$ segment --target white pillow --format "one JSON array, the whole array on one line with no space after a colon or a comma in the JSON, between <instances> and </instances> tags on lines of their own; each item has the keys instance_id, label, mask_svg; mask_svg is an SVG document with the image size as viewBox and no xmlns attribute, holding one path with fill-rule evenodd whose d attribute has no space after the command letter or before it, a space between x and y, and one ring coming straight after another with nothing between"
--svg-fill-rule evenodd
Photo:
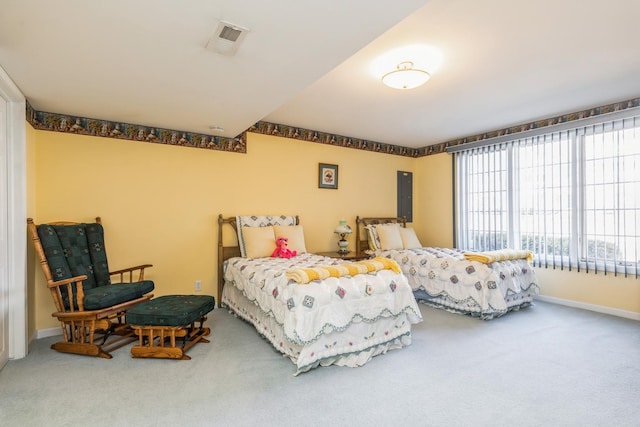
<instances>
[{"instance_id":1,"label":"white pillow","mask_svg":"<svg viewBox=\"0 0 640 427\"><path fill-rule=\"evenodd\" d=\"M400 233L404 249L408 249L421 248L422 246L413 228L408 228L400 227Z\"/></svg>"},{"instance_id":2,"label":"white pillow","mask_svg":"<svg viewBox=\"0 0 640 427\"><path fill-rule=\"evenodd\" d=\"M306 250L303 228L301 225L291 226L274 225L275 238L284 237L288 238L288 247L291 251L295 251L299 254L308 252Z\"/></svg>"},{"instance_id":3,"label":"white pillow","mask_svg":"<svg viewBox=\"0 0 640 427\"><path fill-rule=\"evenodd\" d=\"M378 235L380 242L380 249L385 250L399 249L403 249L403 243L402 238L400 232L400 225L396 223L390 224L384 224L376 225L376 231Z\"/></svg>"},{"instance_id":4,"label":"white pillow","mask_svg":"<svg viewBox=\"0 0 640 427\"><path fill-rule=\"evenodd\" d=\"M253 258L270 257L276 247L274 230L273 226L265 226L263 227L243 227L243 232L246 248L246 258Z\"/></svg>"}]
</instances>

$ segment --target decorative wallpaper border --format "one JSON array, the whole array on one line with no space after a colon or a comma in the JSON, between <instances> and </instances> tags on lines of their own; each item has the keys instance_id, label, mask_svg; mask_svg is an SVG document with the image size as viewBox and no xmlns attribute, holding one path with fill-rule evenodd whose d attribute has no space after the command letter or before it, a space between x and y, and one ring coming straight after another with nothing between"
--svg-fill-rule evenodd
<instances>
[{"instance_id":1,"label":"decorative wallpaper border","mask_svg":"<svg viewBox=\"0 0 640 427\"><path fill-rule=\"evenodd\" d=\"M463 138L453 140L422 148L420 156L423 156L445 152L448 147L452 147L510 134L515 134L530 130L591 117L623 110L640 106L640 98L633 98L628 100L623 101L563 115L518 125L503 129L488 132Z\"/></svg>"},{"instance_id":2,"label":"decorative wallpaper border","mask_svg":"<svg viewBox=\"0 0 640 427\"><path fill-rule=\"evenodd\" d=\"M326 144L340 147L351 148L382 153L412 157L419 157L419 149L400 146L338 135L300 128L291 126L260 121L246 131L250 132L283 137L304 141Z\"/></svg>"},{"instance_id":3,"label":"decorative wallpaper border","mask_svg":"<svg viewBox=\"0 0 640 427\"><path fill-rule=\"evenodd\" d=\"M27 102L26 113L27 120L35 129L119 139L214 150L242 153L246 153L246 132L235 138L231 138L146 126L89 118L37 111Z\"/></svg>"},{"instance_id":4,"label":"decorative wallpaper border","mask_svg":"<svg viewBox=\"0 0 640 427\"><path fill-rule=\"evenodd\" d=\"M36 129L162 144L240 153L247 153L247 140L246 133L250 132L342 147L416 158L446 152L446 148L544 127L619 111L640 106L640 98L633 98L628 100L567 114L444 142L420 148L413 148L349 137L290 126L260 121L235 138L231 138L124 123L37 111L27 102L26 111L27 121Z\"/></svg>"}]
</instances>

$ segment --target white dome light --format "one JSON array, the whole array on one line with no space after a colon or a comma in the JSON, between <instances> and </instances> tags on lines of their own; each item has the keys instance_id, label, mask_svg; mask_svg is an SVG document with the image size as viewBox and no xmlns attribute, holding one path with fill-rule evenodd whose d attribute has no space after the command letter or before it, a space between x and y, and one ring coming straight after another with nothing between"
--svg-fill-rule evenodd
<instances>
[{"instance_id":1,"label":"white dome light","mask_svg":"<svg viewBox=\"0 0 640 427\"><path fill-rule=\"evenodd\" d=\"M382 76L382 82L389 87L397 89L412 89L421 86L429 80L430 74L424 70L413 68L414 66L413 62L409 61L404 61L397 65L396 69Z\"/></svg>"}]
</instances>

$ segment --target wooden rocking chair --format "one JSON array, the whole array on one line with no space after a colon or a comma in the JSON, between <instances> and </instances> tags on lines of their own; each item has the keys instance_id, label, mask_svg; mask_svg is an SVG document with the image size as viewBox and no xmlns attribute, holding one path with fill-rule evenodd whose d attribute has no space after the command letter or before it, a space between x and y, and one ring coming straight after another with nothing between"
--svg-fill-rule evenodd
<instances>
[{"instance_id":1,"label":"wooden rocking chair","mask_svg":"<svg viewBox=\"0 0 640 427\"><path fill-rule=\"evenodd\" d=\"M63 341L54 343L51 348L61 352L111 358L110 352L136 340L133 330L125 321L125 314L128 309L153 297L150 293L154 288L154 281L144 280L144 269L153 266L148 264L110 272L108 267L104 241L104 233L100 218L96 217L96 223L55 222L47 224L36 225L30 217L27 221L28 229L33 241L57 311L51 314L61 322ZM116 276L119 283L111 283L111 276ZM137 281L132 281L135 271L139 271Z\"/></svg>"}]
</instances>

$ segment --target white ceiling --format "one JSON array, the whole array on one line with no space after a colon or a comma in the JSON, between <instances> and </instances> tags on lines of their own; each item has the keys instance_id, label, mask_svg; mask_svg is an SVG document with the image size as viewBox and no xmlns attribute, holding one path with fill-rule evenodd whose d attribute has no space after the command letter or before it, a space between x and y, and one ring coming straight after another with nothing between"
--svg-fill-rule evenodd
<instances>
[{"instance_id":1,"label":"white ceiling","mask_svg":"<svg viewBox=\"0 0 640 427\"><path fill-rule=\"evenodd\" d=\"M420 147L628 99L640 97L640 1L526 0L333 0L313 1L287 0L260 1L240 0L122 0L100 1L72 0L0 0L0 63L37 111L41 111L230 137L237 136L259 120L408 147ZM391 50L413 44L426 44L441 51L442 63L425 85L410 91L389 89L369 69L379 56ZM204 48L220 19L250 29L235 55L227 58ZM212 126L224 127L224 132L211 131Z\"/></svg>"}]
</instances>

